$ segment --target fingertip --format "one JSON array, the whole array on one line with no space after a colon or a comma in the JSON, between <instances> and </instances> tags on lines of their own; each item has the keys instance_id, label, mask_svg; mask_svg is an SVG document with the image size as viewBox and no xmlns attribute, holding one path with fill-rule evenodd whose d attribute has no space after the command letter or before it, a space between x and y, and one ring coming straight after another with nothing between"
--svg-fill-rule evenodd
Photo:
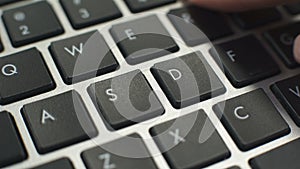
<instances>
[{"instance_id":1,"label":"fingertip","mask_svg":"<svg viewBox=\"0 0 300 169\"><path fill-rule=\"evenodd\" d=\"M294 55L295 59L299 64L300 62L300 36L299 34L295 40L294 47L293 52L294 50Z\"/></svg>"}]
</instances>

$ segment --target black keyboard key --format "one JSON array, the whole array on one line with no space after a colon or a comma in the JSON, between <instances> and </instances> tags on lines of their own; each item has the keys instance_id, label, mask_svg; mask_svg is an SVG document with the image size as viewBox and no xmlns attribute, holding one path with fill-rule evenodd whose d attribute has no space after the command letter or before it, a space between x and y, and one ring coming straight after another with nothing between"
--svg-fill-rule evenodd
<instances>
[{"instance_id":1,"label":"black keyboard key","mask_svg":"<svg viewBox=\"0 0 300 169\"><path fill-rule=\"evenodd\" d=\"M18 131L13 118L8 112L0 112L0 133L1 137L0 142L0 150L1 148L0 155L0 166L1 168L24 160L27 158L27 154L25 150Z\"/></svg>"},{"instance_id":2,"label":"black keyboard key","mask_svg":"<svg viewBox=\"0 0 300 169\"><path fill-rule=\"evenodd\" d=\"M290 114L297 125L300 126L300 103L299 105L300 98L300 92L299 88L300 80L300 75L287 79L283 80L274 84L272 87L272 89L275 94L279 100L281 102L288 112Z\"/></svg>"},{"instance_id":3,"label":"black keyboard key","mask_svg":"<svg viewBox=\"0 0 300 169\"><path fill-rule=\"evenodd\" d=\"M114 2L115 1L109 0L60 0L61 3L72 25L75 29L78 29L104 22L118 18L122 16L122 14Z\"/></svg>"},{"instance_id":4,"label":"black keyboard key","mask_svg":"<svg viewBox=\"0 0 300 169\"><path fill-rule=\"evenodd\" d=\"M4 23L9 34L9 36L12 42L13 46L17 47L48 38L63 33L64 31L62 27L51 6L45 1L41 1L36 3L4 11L3 16Z\"/></svg>"},{"instance_id":5,"label":"black keyboard key","mask_svg":"<svg viewBox=\"0 0 300 169\"><path fill-rule=\"evenodd\" d=\"M111 32L114 39L129 64L135 64L146 61L165 55L169 54L173 52L178 52L179 48L173 39L159 20L157 16L152 15L147 17L136 20L131 21L112 26Z\"/></svg>"},{"instance_id":6,"label":"black keyboard key","mask_svg":"<svg viewBox=\"0 0 300 169\"><path fill-rule=\"evenodd\" d=\"M280 71L277 65L274 61L271 56L262 45L258 39L251 35L220 44L215 46L218 51L212 50L210 51L215 60L225 72L227 76L233 85L238 88L251 84L269 77L275 75L280 72Z\"/></svg>"},{"instance_id":7,"label":"black keyboard key","mask_svg":"<svg viewBox=\"0 0 300 169\"><path fill-rule=\"evenodd\" d=\"M105 41L101 34L97 31L93 31L85 34L54 42L50 45L50 50L55 61L59 69L65 83L70 84L74 83L101 75L115 70L118 68L118 64L114 56Z\"/></svg>"},{"instance_id":8,"label":"black keyboard key","mask_svg":"<svg viewBox=\"0 0 300 169\"><path fill-rule=\"evenodd\" d=\"M210 98L221 94L225 92L226 90L222 83L208 64L205 60L203 55L199 52L193 53L177 58L156 64L151 68L152 72L162 88L166 94L172 105L176 108L180 108L191 105Z\"/></svg>"},{"instance_id":9,"label":"black keyboard key","mask_svg":"<svg viewBox=\"0 0 300 169\"><path fill-rule=\"evenodd\" d=\"M300 153L299 149L300 147L300 139L298 139L291 142L280 147L263 154L250 160L250 164L253 169L281 169L285 168L292 169L299 169L300 167L300 163L298 159L299 159Z\"/></svg>"},{"instance_id":10,"label":"black keyboard key","mask_svg":"<svg viewBox=\"0 0 300 169\"><path fill-rule=\"evenodd\" d=\"M145 0L125 0L126 4L127 4L131 11L135 13L140 12L154 8L162 6L168 4L176 2L176 0Z\"/></svg>"},{"instance_id":11,"label":"black keyboard key","mask_svg":"<svg viewBox=\"0 0 300 169\"><path fill-rule=\"evenodd\" d=\"M154 127L150 130L152 135L154 139L170 166L175 169L202 168L227 158L230 156L230 152L223 141L211 122L205 114L205 112L201 110L201 111L190 114L165 123L159 125Z\"/></svg>"},{"instance_id":12,"label":"black keyboard key","mask_svg":"<svg viewBox=\"0 0 300 169\"><path fill-rule=\"evenodd\" d=\"M75 91L70 91L50 98L25 105L22 110L23 116L31 135L33 139L38 152L42 154L65 147L88 139L94 137L97 133L97 132L79 95Z\"/></svg>"},{"instance_id":13,"label":"black keyboard key","mask_svg":"<svg viewBox=\"0 0 300 169\"><path fill-rule=\"evenodd\" d=\"M268 8L266 9L262 9L251 11L242 12L238 13L232 14L232 16L235 22L243 29L250 29L267 24L281 19L281 15L279 11L275 8Z\"/></svg>"},{"instance_id":14,"label":"black keyboard key","mask_svg":"<svg viewBox=\"0 0 300 169\"><path fill-rule=\"evenodd\" d=\"M8 56L0 58L0 68L1 72L0 73L0 104L7 104L29 97L42 93L46 92L55 88L55 84L52 79L41 55L36 48L33 48L28 50Z\"/></svg>"},{"instance_id":15,"label":"black keyboard key","mask_svg":"<svg viewBox=\"0 0 300 169\"><path fill-rule=\"evenodd\" d=\"M15 2L22 1L20 0L0 0L0 5L4 5Z\"/></svg>"},{"instance_id":16,"label":"black keyboard key","mask_svg":"<svg viewBox=\"0 0 300 169\"><path fill-rule=\"evenodd\" d=\"M138 71L134 71L117 77L99 82L90 86L89 90L91 96L94 100L102 115L109 126L116 130L154 117L164 114L164 109L160 103L157 97L152 90L142 73Z\"/></svg>"},{"instance_id":17,"label":"black keyboard key","mask_svg":"<svg viewBox=\"0 0 300 169\"><path fill-rule=\"evenodd\" d=\"M271 141L287 134L290 132L289 126L283 119L268 97L266 95L262 89L259 89L248 93L228 100L224 102L219 103L213 107L219 117L220 117L223 124L238 146L242 151L246 151Z\"/></svg>"},{"instance_id":18,"label":"black keyboard key","mask_svg":"<svg viewBox=\"0 0 300 169\"><path fill-rule=\"evenodd\" d=\"M60 159L46 164L32 168L33 169L74 169L73 165L69 159L65 158L61 159Z\"/></svg>"},{"instance_id":19,"label":"black keyboard key","mask_svg":"<svg viewBox=\"0 0 300 169\"><path fill-rule=\"evenodd\" d=\"M284 62L289 68L294 68L299 66L299 65L294 58L293 49L294 44L294 40L298 35L300 32L300 22L296 23L294 23L280 27L270 30L267 32L263 34Z\"/></svg>"},{"instance_id":20,"label":"black keyboard key","mask_svg":"<svg viewBox=\"0 0 300 169\"><path fill-rule=\"evenodd\" d=\"M220 13L197 7L198 6L185 6L187 7L171 10L168 14L169 18L184 40L187 45L192 46L198 45L206 42L209 40L211 41L233 34L233 31L225 20L224 16Z\"/></svg>"},{"instance_id":21,"label":"black keyboard key","mask_svg":"<svg viewBox=\"0 0 300 169\"><path fill-rule=\"evenodd\" d=\"M290 14L295 15L300 13L300 3L294 3L292 4L284 5L284 9L285 7L286 9Z\"/></svg>"},{"instance_id":22,"label":"black keyboard key","mask_svg":"<svg viewBox=\"0 0 300 169\"><path fill-rule=\"evenodd\" d=\"M157 168L146 147L141 137L136 134L133 134L122 138L100 146L84 151L81 155L87 168L90 169L155 169Z\"/></svg>"}]
</instances>

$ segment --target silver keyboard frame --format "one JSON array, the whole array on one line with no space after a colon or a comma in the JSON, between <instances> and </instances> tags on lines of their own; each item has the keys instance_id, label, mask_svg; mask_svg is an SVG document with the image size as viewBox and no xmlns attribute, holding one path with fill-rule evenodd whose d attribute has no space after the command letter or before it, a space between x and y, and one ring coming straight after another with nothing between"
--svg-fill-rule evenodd
<instances>
[{"instance_id":1,"label":"silver keyboard frame","mask_svg":"<svg viewBox=\"0 0 300 169\"><path fill-rule=\"evenodd\" d=\"M31 48L36 47L40 50L53 77L57 86L55 90L42 94L4 106L0 106L0 111L6 110L10 112L14 117L29 156L27 160L8 167L6 169L27 168L33 167L65 157L69 158L77 169L82 169L86 168L80 155L84 151L95 146L94 141L100 145L133 133L137 133L143 138L150 138L149 129L154 126L164 122L196 111L200 108L204 110L218 131L228 147L231 153L230 158L207 167L209 169L217 169L230 167L236 165L244 169L250 169L249 160L258 155L266 152L295 139L300 136L300 131L285 110L274 96L270 89L270 85L280 80L288 78L300 73L300 69L288 69L266 42L262 40L263 44L272 55L274 59L279 65L282 72L278 75L246 87L239 89L233 87L216 63L208 53L209 45L205 44L194 47L189 49L185 44L175 29L166 16L167 11L183 6L181 2L176 3L137 14L132 14L126 5L123 0L114 0L120 9L124 16L119 19L78 30L74 30L69 21L58 0L47 0L53 7L61 22L65 30L64 34L35 43L18 48L14 48L11 44L2 20L0 22L0 34L5 50L0 55L1 57ZM23 105L56 95L70 90L75 90L80 93L96 127L99 133L97 137L91 139L41 156L36 149L20 112ZM130 72L139 69L142 71L162 103L166 111L164 115L133 126L128 127L115 132L111 132L106 128L93 103L87 91L87 87L92 83ZM212 106L221 101L255 90L258 88L263 88L290 127L292 133L246 152L240 151L213 111ZM178 110L174 109L171 105L151 73L150 68L156 63L171 59L191 52L191 50L202 52L210 65L222 81L228 91L225 94L197 104ZM100 31L111 48L116 58L120 65L120 69L114 72L107 74L72 85L66 85L63 81L53 60L49 52L48 48L51 42L82 34L97 29ZM133 17L138 18L153 14L157 14L164 25L177 42L180 48L179 52L165 56L133 66L126 63L125 60L116 46L109 32L109 28L112 24L129 21ZM280 7L279 8L284 18L283 20L253 31L243 31L239 29L232 23L230 24L237 33L232 36L218 40L218 42L228 41L228 40L242 36L249 33L255 33L259 39L262 39L261 32L270 28L293 21L300 21L300 15L292 18L288 13ZM155 142L151 139L147 139L146 145L158 167L162 169L168 169L169 167L166 161L161 154ZM33 2L38 0L27 0L18 3L1 7L0 13L7 9L12 8Z\"/></svg>"}]
</instances>

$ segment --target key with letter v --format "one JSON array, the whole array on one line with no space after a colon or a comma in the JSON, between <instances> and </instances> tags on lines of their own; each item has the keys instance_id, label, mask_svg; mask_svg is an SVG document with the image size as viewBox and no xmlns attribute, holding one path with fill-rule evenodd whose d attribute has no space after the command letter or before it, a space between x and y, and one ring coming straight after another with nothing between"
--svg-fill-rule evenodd
<instances>
[{"instance_id":1,"label":"key with letter v","mask_svg":"<svg viewBox=\"0 0 300 169\"><path fill-rule=\"evenodd\" d=\"M300 81L300 75L297 75L297 76L287 79L280 81L271 86L272 90L279 100L283 105L289 114L290 114L297 125L300 126L300 103L299 105L300 99L300 91L299 87Z\"/></svg>"}]
</instances>

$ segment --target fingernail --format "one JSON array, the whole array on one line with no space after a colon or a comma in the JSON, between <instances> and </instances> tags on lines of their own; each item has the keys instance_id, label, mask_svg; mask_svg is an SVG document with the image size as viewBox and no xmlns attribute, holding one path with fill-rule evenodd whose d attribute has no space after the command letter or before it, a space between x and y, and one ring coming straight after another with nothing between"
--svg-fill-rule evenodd
<instances>
[{"instance_id":1,"label":"fingernail","mask_svg":"<svg viewBox=\"0 0 300 169\"><path fill-rule=\"evenodd\" d=\"M299 34L295 40L294 47L294 55L295 59L299 64L300 62L300 36Z\"/></svg>"}]
</instances>

